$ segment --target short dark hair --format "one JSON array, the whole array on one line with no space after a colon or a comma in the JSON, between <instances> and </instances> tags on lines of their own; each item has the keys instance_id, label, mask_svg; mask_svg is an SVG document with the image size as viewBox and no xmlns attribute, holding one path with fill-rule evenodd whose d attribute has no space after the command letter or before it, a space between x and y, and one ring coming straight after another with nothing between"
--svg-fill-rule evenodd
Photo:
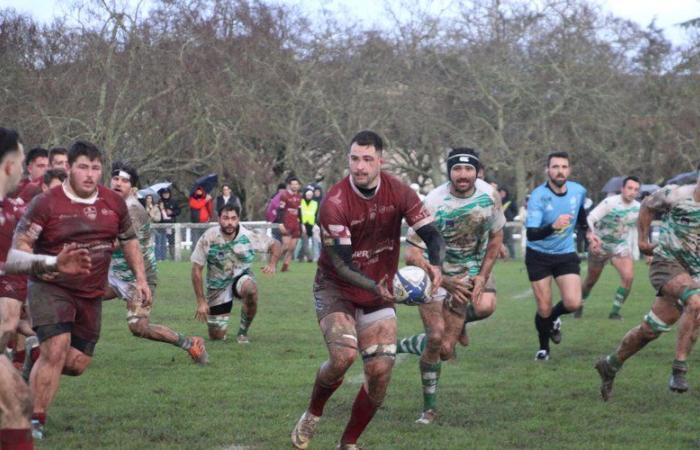
<instances>
[{"instance_id":1,"label":"short dark hair","mask_svg":"<svg viewBox=\"0 0 700 450\"><path fill-rule=\"evenodd\" d=\"M354 144L361 146L372 146L379 152L383 152L383 141L381 137L376 133L370 130L364 130L357 133L352 139L350 143L350 147Z\"/></svg>"},{"instance_id":2,"label":"short dark hair","mask_svg":"<svg viewBox=\"0 0 700 450\"><path fill-rule=\"evenodd\" d=\"M286 183L278 183L277 188L277 190L284 189L286 189Z\"/></svg>"},{"instance_id":3,"label":"short dark hair","mask_svg":"<svg viewBox=\"0 0 700 450\"><path fill-rule=\"evenodd\" d=\"M301 183L298 177L294 176L290 176L286 179L286 183L289 184L293 181L296 181L300 183L301 185Z\"/></svg>"},{"instance_id":4,"label":"short dark hair","mask_svg":"<svg viewBox=\"0 0 700 450\"><path fill-rule=\"evenodd\" d=\"M111 177L118 176L120 171L126 172L129 176L129 179L132 186L137 187L139 183L139 178L138 173L136 168L126 162L120 161L116 161L112 163L111 172Z\"/></svg>"},{"instance_id":5,"label":"short dark hair","mask_svg":"<svg viewBox=\"0 0 700 450\"><path fill-rule=\"evenodd\" d=\"M222 191L224 187L227 187L232 190L232 188L230 184L228 183L223 183L221 186Z\"/></svg>"},{"instance_id":6,"label":"short dark hair","mask_svg":"<svg viewBox=\"0 0 700 450\"><path fill-rule=\"evenodd\" d=\"M636 176L628 176L624 178L622 185L622 187L625 187L628 181L633 181L641 185L641 183L640 179Z\"/></svg>"},{"instance_id":7,"label":"short dark hair","mask_svg":"<svg viewBox=\"0 0 700 450\"><path fill-rule=\"evenodd\" d=\"M217 213L218 213L219 217L225 212L230 211L234 211L239 218L240 216L240 209L237 205L229 204L231 203L227 203L220 207L219 209Z\"/></svg>"},{"instance_id":8,"label":"short dark hair","mask_svg":"<svg viewBox=\"0 0 700 450\"><path fill-rule=\"evenodd\" d=\"M566 161L570 160L570 157L568 152L564 151L553 151L555 152L550 152L547 157L547 167L549 167L551 159L556 158L562 158L568 160Z\"/></svg>"},{"instance_id":9,"label":"short dark hair","mask_svg":"<svg viewBox=\"0 0 700 450\"><path fill-rule=\"evenodd\" d=\"M7 154L18 151L20 146L21 142L19 134L16 130L12 129L4 128L0 127L0 162L5 158Z\"/></svg>"},{"instance_id":10,"label":"short dark hair","mask_svg":"<svg viewBox=\"0 0 700 450\"><path fill-rule=\"evenodd\" d=\"M48 186L53 179L59 179L62 183L66 179L67 175L65 171L61 169L50 169L46 171L43 177L43 183Z\"/></svg>"},{"instance_id":11,"label":"short dark hair","mask_svg":"<svg viewBox=\"0 0 700 450\"><path fill-rule=\"evenodd\" d=\"M68 154L68 150L66 148L62 147L54 147L49 150L48 156L49 158L49 163L51 164L54 158L54 156L59 155L66 155Z\"/></svg>"},{"instance_id":12,"label":"short dark hair","mask_svg":"<svg viewBox=\"0 0 700 450\"><path fill-rule=\"evenodd\" d=\"M72 144L68 152L68 162L71 166L80 156L84 156L88 158L88 160L93 161L96 159L102 162L102 154L98 147L92 143L85 141L79 140Z\"/></svg>"},{"instance_id":13,"label":"short dark hair","mask_svg":"<svg viewBox=\"0 0 700 450\"><path fill-rule=\"evenodd\" d=\"M25 160L25 165L28 166L36 159L42 157L48 158L49 154L45 148L39 147L35 147L30 150L26 155Z\"/></svg>"}]
</instances>

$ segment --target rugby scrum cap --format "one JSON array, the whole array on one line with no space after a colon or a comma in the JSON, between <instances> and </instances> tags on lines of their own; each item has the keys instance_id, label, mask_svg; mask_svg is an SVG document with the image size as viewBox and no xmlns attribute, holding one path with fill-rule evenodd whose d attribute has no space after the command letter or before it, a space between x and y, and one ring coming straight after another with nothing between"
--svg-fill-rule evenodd
<instances>
[{"instance_id":1,"label":"rugby scrum cap","mask_svg":"<svg viewBox=\"0 0 700 450\"><path fill-rule=\"evenodd\" d=\"M477 151L470 148L463 147L461 148L453 148L448 155L447 162L447 171L448 179L453 167L459 165L471 165L477 172L481 169L481 164L479 159L479 155Z\"/></svg>"}]
</instances>

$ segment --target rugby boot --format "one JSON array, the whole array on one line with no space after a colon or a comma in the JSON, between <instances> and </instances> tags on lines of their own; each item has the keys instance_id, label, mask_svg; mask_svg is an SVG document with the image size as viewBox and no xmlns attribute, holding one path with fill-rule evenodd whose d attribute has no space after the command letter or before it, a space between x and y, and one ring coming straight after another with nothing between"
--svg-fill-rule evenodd
<instances>
[{"instance_id":1,"label":"rugby boot","mask_svg":"<svg viewBox=\"0 0 700 450\"><path fill-rule=\"evenodd\" d=\"M611 397L613 387L613 383L617 372L611 365L608 361L606 357L601 357L597 362L594 367L598 372L600 376L601 380L600 392L603 400L606 401Z\"/></svg>"},{"instance_id":2,"label":"rugby boot","mask_svg":"<svg viewBox=\"0 0 700 450\"><path fill-rule=\"evenodd\" d=\"M687 366L675 364L672 367L672 372L671 376L669 380L669 389L674 392L683 393L687 391L689 387L687 382L686 375L688 370Z\"/></svg>"},{"instance_id":3,"label":"rugby boot","mask_svg":"<svg viewBox=\"0 0 700 450\"><path fill-rule=\"evenodd\" d=\"M250 342L249 337L248 339L247 335L241 334L237 336L237 342L240 344L249 344Z\"/></svg>"},{"instance_id":4,"label":"rugby boot","mask_svg":"<svg viewBox=\"0 0 700 450\"><path fill-rule=\"evenodd\" d=\"M32 438L35 440L41 440L45 438L44 426L40 421L36 419L32 419L31 422L31 428Z\"/></svg>"},{"instance_id":5,"label":"rugby boot","mask_svg":"<svg viewBox=\"0 0 700 450\"><path fill-rule=\"evenodd\" d=\"M191 347L187 351L190 356L194 362L200 365L206 365L208 362L208 354L205 347L203 338L194 336L190 339L192 339L192 343Z\"/></svg>"},{"instance_id":6,"label":"rugby boot","mask_svg":"<svg viewBox=\"0 0 700 450\"><path fill-rule=\"evenodd\" d=\"M560 344L562 340L561 325L562 323L560 318L558 318L553 322L552 329L550 335L550 337L551 341L555 344Z\"/></svg>"},{"instance_id":7,"label":"rugby boot","mask_svg":"<svg viewBox=\"0 0 700 450\"><path fill-rule=\"evenodd\" d=\"M339 443L336 447L336 450L362 450L360 446L357 444L352 444L348 443L344 444Z\"/></svg>"},{"instance_id":8,"label":"rugby boot","mask_svg":"<svg viewBox=\"0 0 700 450\"><path fill-rule=\"evenodd\" d=\"M305 411L302 415L292 431L291 436L291 441L294 448L302 450L307 449L311 440L315 434L317 425L320 420L320 416L316 416L307 411Z\"/></svg>"},{"instance_id":9,"label":"rugby boot","mask_svg":"<svg viewBox=\"0 0 700 450\"><path fill-rule=\"evenodd\" d=\"M609 315L609 319L614 320L623 320L623 318L619 313L611 312Z\"/></svg>"},{"instance_id":10,"label":"rugby boot","mask_svg":"<svg viewBox=\"0 0 700 450\"><path fill-rule=\"evenodd\" d=\"M281 268L281 272L287 272L289 269L289 264L285 263L284 262Z\"/></svg>"},{"instance_id":11,"label":"rugby boot","mask_svg":"<svg viewBox=\"0 0 700 450\"><path fill-rule=\"evenodd\" d=\"M535 357L535 361L545 361L549 360L549 352L546 350L542 349L537 352Z\"/></svg>"},{"instance_id":12,"label":"rugby boot","mask_svg":"<svg viewBox=\"0 0 700 450\"><path fill-rule=\"evenodd\" d=\"M432 423L437 417L437 412L433 409L429 409L422 412L420 417L415 421L415 423L420 424L427 425Z\"/></svg>"}]
</instances>

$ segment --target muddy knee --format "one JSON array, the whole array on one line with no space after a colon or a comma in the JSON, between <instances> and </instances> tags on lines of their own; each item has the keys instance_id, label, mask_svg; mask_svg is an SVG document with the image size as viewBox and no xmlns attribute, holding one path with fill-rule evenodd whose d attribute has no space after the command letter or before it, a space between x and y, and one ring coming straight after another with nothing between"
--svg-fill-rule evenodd
<instances>
[{"instance_id":1,"label":"muddy knee","mask_svg":"<svg viewBox=\"0 0 700 450\"><path fill-rule=\"evenodd\" d=\"M649 311L645 316L642 323L639 327L642 334L643 339L648 342L657 338L663 333L669 332L671 330L671 326L658 317L653 311Z\"/></svg>"},{"instance_id":2,"label":"muddy knee","mask_svg":"<svg viewBox=\"0 0 700 450\"><path fill-rule=\"evenodd\" d=\"M137 318L134 320L128 322L128 327L134 337L143 337L146 335L148 327L148 321L142 318Z\"/></svg>"}]
</instances>

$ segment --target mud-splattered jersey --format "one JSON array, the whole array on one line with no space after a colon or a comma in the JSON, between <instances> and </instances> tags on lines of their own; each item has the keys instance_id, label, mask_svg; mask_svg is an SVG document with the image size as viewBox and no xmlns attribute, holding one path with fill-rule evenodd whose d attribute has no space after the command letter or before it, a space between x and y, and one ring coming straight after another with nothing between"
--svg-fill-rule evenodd
<instances>
[{"instance_id":1,"label":"mud-splattered jersey","mask_svg":"<svg viewBox=\"0 0 700 450\"><path fill-rule=\"evenodd\" d=\"M20 201L9 198L0 199L0 261L5 262L12 244L13 235L16 227L26 209L25 205ZM3 275L0 275L0 297L6 297L16 299L22 301L26 298L26 289L27 279L26 275Z\"/></svg>"},{"instance_id":2,"label":"mud-splattered jersey","mask_svg":"<svg viewBox=\"0 0 700 450\"><path fill-rule=\"evenodd\" d=\"M478 275L485 255L490 233L502 229L506 222L498 195L491 185L477 178L475 185L475 192L468 198L460 198L451 194L449 182L437 187L428 194L424 201L425 206L435 220L435 224L446 243L446 252L442 267L443 274L450 276L468 275L473 276ZM407 242L425 249L425 245L415 231L409 230Z\"/></svg>"},{"instance_id":3,"label":"mud-splattered jersey","mask_svg":"<svg viewBox=\"0 0 700 450\"><path fill-rule=\"evenodd\" d=\"M588 219L589 228L602 240L602 248L605 253L612 254L631 254L630 243L629 237L631 230L635 228L639 215L640 203L635 200L629 203L624 202L620 194L605 198L588 215Z\"/></svg>"},{"instance_id":4,"label":"mud-splattered jersey","mask_svg":"<svg viewBox=\"0 0 700 450\"><path fill-rule=\"evenodd\" d=\"M687 268L690 274L695 277L700 276L700 202L694 201L694 191L697 185L688 185L680 186L670 185L661 189L647 198L644 203L654 210L663 212L658 244L654 251L655 255L667 259L674 259Z\"/></svg>"},{"instance_id":5,"label":"mud-splattered jersey","mask_svg":"<svg viewBox=\"0 0 700 450\"><path fill-rule=\"evenodd\" d=\"M378 283L385 279L391 290L393 278L397 270L400 250L401 222L404 217L408 225L417 229L433 220L415 192L407 185L396 178L384 172L380 172L380 181L373 196L369 198L363 196L347 177L330 188L320 207L319 223L324 246L322 250L316 278L322 277L336 285L344 298L359 305L368 306L378 306L384 303L375 293L356 286L339 277L326 249L336 242L342 245L352 245L352 261L361 273Z\"/></svg>"},{"instance_id":6,"label":"mud-splattered jersey","mask_svg":"<svg viewBox=\"0 0 700 450\"><path fill-rule=\"evenodd\" d=\"M118 194L103 186L98 185L96 195L88 199L84 199L67 192L65 184L56 187L34 198L17 227L17 233L25 233L35 239L34 252L38 254L57 255L65 245L73 243L89 250L92 266L89 275L75 275L57 274L51 281L40 280L30 275L31 281L42 281L58 285L80 298L98 299L103 296L112 254L118 239L123 242L136 237L132 227L126 204Z\"/></svg>"},{"instance_id":7,"label":"mud-splattered jersey","mask_svg":"<svg viewBox=\"0 0 700 450\"><path fill-rule=\"evenodd\" d=\"M151 227L150 218L147 212L135 196L130 196L126 201L128 211L134 231L138 240L144 262L144 266L148 284L154 286L157 282L157 265L154 245L151 241ZM129 267L121 246L115 250L112 256L110 271L113 276L125 282L133 282L137 279Z\"/></svg>"},{"instance_id":8,"label":"mud-splattered jersey","mask_svg":"<svg viewBox=\"0 0 700 450\"><path fill-rule=\"evenodd\" d=\"M233 240L226 240L219 226L209 228L198 241L194 251L191 256L191 262L207 268L206 285L208 290L219 290L228 288L236 277L249 269L254 260L256 251L266 251L272 244L272 239L262 234L251 231L239 224L239 231Z\"/></svg>"}]
</instances>

